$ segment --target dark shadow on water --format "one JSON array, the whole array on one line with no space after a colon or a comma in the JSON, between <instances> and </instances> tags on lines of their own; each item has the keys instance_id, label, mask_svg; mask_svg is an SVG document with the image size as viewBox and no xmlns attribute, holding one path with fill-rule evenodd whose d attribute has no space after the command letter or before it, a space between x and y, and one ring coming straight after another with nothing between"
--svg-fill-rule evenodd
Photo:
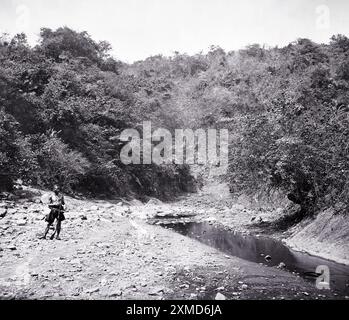
<instances>
[{"instance_id":1,"label":"dark shadow on water","mask_svg":"<svg viewBox=\"0 0 349 320\"><path fill-rule=\"evenodd\" d=\"M199 241L232 256L238 257L245 260L264 264L268 266L277 266L281 263L285 263L285 269L291 272L295 272L307 279L314 282L318 276L315 272L317 266L322 265L328 266L330 270L330 288L342 296L349 295L349 266L342 265L334 262L306 254L297 252L290 249L281 242L271 238L263 236L246 235L226 229L222 226L213 225L206 222L190 222L188 223L172 223L162 224L163 227L171 229L179 233Z\"/></svg>"}]
</instances>

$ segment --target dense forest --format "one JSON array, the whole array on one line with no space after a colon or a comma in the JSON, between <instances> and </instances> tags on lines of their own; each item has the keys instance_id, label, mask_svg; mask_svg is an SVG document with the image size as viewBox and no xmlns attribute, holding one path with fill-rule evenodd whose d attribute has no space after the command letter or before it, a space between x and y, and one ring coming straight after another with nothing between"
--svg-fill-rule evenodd
<instances>
[{"instance_id":1,"label":"dense forest","mask_svg":"<svg viewBox=\"0 0 349 320\"><path fill-rule=\"evenodd\" d=\"M120 151L123 144L119 139L120 134L124 128L138 128L146 118L159 126L177 126L176 118L170 115L162 100L163 91L169 90L168 84L161 79L144 75L135 76L129 72L129 67L109 56L110 47L107 42L94 42L86 32L78 33L68 28L61 28L55 31L48 29L42 29L40 43L33 48L28 46L25 34L16 35L13 39L2 38L0 46L0 116L1 146L0 150L1 184L3 189L11 187L14 180L18 178L29 184L50 188L54 184L60 184L67 193L78 193L101 196L138 196L145 195L166 198L178 192L189 191L194 187L187 166L168 166L146 165L125 166L120 160Z\"/></svg>"},{"instance_id":2,"label":"dense forest","mask_svg":"<svg viewBox=\"0 0 349 320\"><path fill-rule=\"evenodd\" d=\"M119 157L122 144L118 138L124 128L139 128L144 120L151 120L154 128L229 128L230 137L229 170L223 178L229 183L233 195L280 191L311 214L327 207L334 207L337 212L345 212L349 205L349 76L349 39L342 35L333 36L328 44L317 44L307 39L299 39L283 48L265 48L258 45L251 45L238 51L226 52L218 47L212 47L207 54L190 55L177 53L171 57L155 56L128 65L116 60L110 54L110 45L106 42L95 42L86 32L78 33L66 27L55 30L42 29L38 45L30 47L23 33L10 38L4 34L0 41L0 161L1 189L9 188L15 179L20 178L32 185L48 187L55 183L63 185L66 191L95 195L145 195L166 198L177 193L195 189L188 165L123 165Z\"/></svg>"}]
</instances>

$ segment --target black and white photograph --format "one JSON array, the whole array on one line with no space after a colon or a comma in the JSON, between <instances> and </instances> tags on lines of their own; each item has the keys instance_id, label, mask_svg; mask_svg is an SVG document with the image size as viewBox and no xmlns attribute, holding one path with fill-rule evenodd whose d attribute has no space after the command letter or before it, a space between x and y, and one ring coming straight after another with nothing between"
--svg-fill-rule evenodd
<instances>
[{"instance_id":1,"label":"black and white photograph","mask_svg":"<svg viewBox=\"0 0 349 320\"><path fill-rule=\"evenodd\" d=\"M137 318L182 315L222 316L225 306L243 301L268 300L349 301L349 0L0 0L0 301L110 301L126 303L121 315ZM165 309L149 302L177 301Z\"/></svg>"}]
</instances>

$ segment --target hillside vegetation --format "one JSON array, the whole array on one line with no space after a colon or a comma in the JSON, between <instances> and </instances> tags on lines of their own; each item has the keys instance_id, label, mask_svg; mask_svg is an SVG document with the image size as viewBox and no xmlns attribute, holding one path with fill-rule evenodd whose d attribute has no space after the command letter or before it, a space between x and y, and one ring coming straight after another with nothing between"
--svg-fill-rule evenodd
<instances>
[{"instance_id":1,"label":"hillside vegetation","mask_svg":"<svg viewBox=\"0 0 349 320\"><path fill-rule=\"evenodd\" d=\"M124 128L138 128L144 120L151 120L154 127L163 126L169 129L178 126L176 117L161 99L162 92L170 89L169 85L158 79L132 75L127 72L127 66L109 56L110 47L107 42L94 42L86 32L78 33L68 28L61 28L54 31L42 28L40 43L33 48L28 46L25 34L20 34L11 39L3 37L0 46L0 151L1 185L2 189L9 189L15 179L20 178L29 184L49 187L56 183L64 187L65 191L71 193L79 192L91 195L146 196L156 196L167 199L177 193L194 189L187 166L125 165L120 161L120 151L124 143L118 138ZM146 92L153 90L152 94Z\"/></svg>"},{"instance_id":2,"label":"hillside vegetation","mask_svg":"<svg viewBox=\"0 0 349 320\"><path fill-rule=\"evenodd\" d=\"M212 47L207 54L188 55L176 53L173 57L154 56L130 65L117 61L108 54L110 47L106 42L94 42L86 32L78 33L68 28L54 30L42 29L40 43L34 48L29 47L23 34L10 39L3 37L0 47L0 122L1 140L0 159L2 184L19 177L35 185L51 185L55 180L70 190L90 193L150 195L164 196L168 194L192 189L193 181L187 166L169 165L164 166L148 165L123 166L119 158L121 145L118 138L123 128L139 128L143 120L151 120L154 128L163 127L172 131L176 128L228 128L230 133L230 150L229 169L225 177L233 195L267 193L277 190L301 206L301 214L312 214L333 206L337 212L345 212L349 203L349 138L349 39L342 35L333 36L329 44L317 44L307 39L300 39L283 48L264 48L254 44L242 50L228 53L217 47Z\"/></svg>"}]
</instances>

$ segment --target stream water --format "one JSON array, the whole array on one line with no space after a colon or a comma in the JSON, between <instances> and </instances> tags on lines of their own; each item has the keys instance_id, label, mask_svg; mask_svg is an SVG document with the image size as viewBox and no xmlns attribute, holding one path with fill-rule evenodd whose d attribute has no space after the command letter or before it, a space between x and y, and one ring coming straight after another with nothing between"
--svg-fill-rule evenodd
<instances>
[{"instance_id":1,"label":"stream water","mask_svg":"<svg viewBox=\"0 0 349 320\"><path fill-rule=\"evenodd\" d=\"M267 237L262 236L246 235L229 230L221 226L213 225L206 222L183 222L179 223L172 223L162 224L163 227L171 229L179 233L189 237L194 238L203 243L219 250L226 254L257 263L262 263L268 266L277 266L282 262L285 269L291 272L295 272L306 279L315 283L316 279L319 275L315 271L318 265L324 265L328 267L330 272L330 288L340 296L344 297L349 295L349 266L344 265L303 253L297 252L292 250L280 241Z\"/></svg>"}]
</instances>

